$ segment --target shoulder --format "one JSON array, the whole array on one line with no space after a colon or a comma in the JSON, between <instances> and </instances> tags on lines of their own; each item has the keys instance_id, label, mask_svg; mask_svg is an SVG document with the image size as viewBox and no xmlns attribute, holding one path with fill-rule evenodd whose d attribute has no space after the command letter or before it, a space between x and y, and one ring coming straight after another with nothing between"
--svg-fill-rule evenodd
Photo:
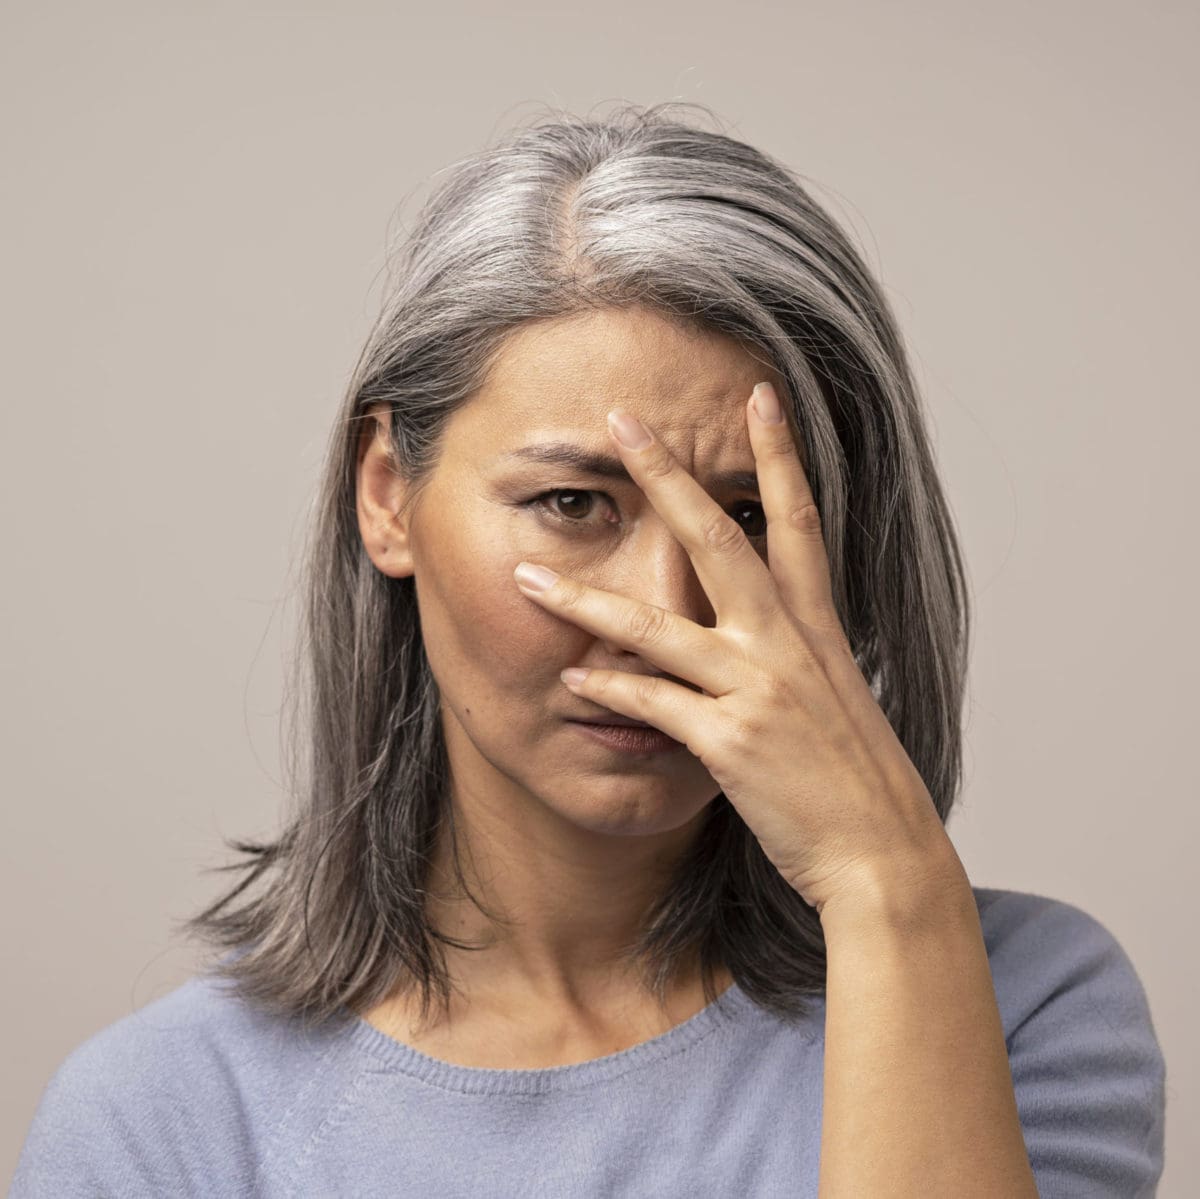
<instances>
[{"instance_id":1,"label":"shoulder","mask_svg":"<svg viewBox=\"0 0 1200 1199\"><path fill-rule=\"evenodd\" d=\"M1145 988L1126 949L1101 920L1069 902L1031 893L974 887L1025 1137L1042 1194L1072 1193L1086 1182L1091 1196L1147 1194L1162 1170L1165 1103L1165 1065Z\"/></svg>"},{"instance_id":2,"label":"shoulder","mask_svg":"<svg viewBox=\"0 0 1200 1199\"><path fill-rule=\"evenodd\" d=\"M1149 1024L1150 1014L1145 990L1129 954L1108 927L1090 913L1066 901L1027 892L974 887L974 891L998 1000L1004 1013L1006 1037L1014 1035L1050 1003L1065 1001L1071 1006L1092 1008L1098 1019Z\"/></svg>"},{"instance_id":3,"label":"shoulder","mask_svg":"<svg viewBox=\"0 0 1200 1199\"><path fill-rule=\"evenodd\" d=\"M303 1036L288 1020L258 1011L242 1000L228 981L198 974L166 995L118 1019L74 1048L55 1070L43 1091L21 1151L11 1193L14 1197L114 1193L126 1194L249 1194L258 1144L299 1080L314 1070L320 1039Z\"/></svg>"}]
</instances>

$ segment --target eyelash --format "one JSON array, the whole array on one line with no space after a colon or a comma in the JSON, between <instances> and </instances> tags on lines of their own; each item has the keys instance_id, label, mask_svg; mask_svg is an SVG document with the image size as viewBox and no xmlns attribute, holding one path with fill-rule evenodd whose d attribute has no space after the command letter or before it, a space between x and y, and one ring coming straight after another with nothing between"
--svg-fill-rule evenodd
<instances>
[{"instance_id":1,"label":"eyelash","mask_svg":"<svg viewBox=\"0 0 1200 1199\"><path fill-rule=\"evenodd\" d=\"M592 490L575 488L558 488L545 491L523 502L523 506L536 509L539 515L544 519L548 519L560 526L575 526L586 527L586 518L572 519L543 504L549 497L565 495L577 495L600 496L612 505L611 497L606 493ZM749 500L740 500L736 506L749 505L756 507L763 513L762 505L757 501ZM766 539L766 529L761 533L746 533L747 537L752 541Z\"/></svg>"}]
</instances>

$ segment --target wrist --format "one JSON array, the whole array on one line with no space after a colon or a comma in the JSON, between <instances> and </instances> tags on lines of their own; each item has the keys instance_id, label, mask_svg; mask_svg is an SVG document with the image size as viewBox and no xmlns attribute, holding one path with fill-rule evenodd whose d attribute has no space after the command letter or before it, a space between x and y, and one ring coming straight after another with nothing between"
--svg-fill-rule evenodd
<instances>
[{"instance_id":1,"label":"wrist","mask_svg":"<svg viewBox=\"0 0 1200 1199\"><path fill-rule=\"evenodd\" d=\"M821 906L819 916L827 939L832 935L868 934L877 931L910 935L927 928L939 928L956 919L977 919L977 907L966 871L950 839L945 835L944 843L917 859L894 858L867 866L845 879L838 891Z\"/></svg>"}]
</instances>

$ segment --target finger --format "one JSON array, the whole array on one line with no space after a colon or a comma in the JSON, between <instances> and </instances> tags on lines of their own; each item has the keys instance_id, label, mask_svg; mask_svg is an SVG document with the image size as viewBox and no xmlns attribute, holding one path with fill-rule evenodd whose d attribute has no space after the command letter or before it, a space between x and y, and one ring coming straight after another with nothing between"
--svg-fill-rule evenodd
<instances>
[{"instance_id":1,"label":"finger","mask_svg":"<svg viewBox=\"0 0 1200 1199\"><path fill-rule=\"evenodd\" d=\"M609 431L619 448L625 466L689 556L719 622L733 621L747 628L764 626L779 602L770 571L737 522L716 503L702 487L643 423L618 409L608 414ZM621 417L643 430L649 440L638 449L620 440L621 422Z\"/></svg>"},{"instance_id":2,"label":"finger","mask_svg":"<svg viewBox=\"0 0 1200 1199\"><path fill-rule=\"evenodd\" d=\"M716 701L661 678L604 669L590 669L582 680L575 682L563 681L573 693L589 699L618 714L647 723L683 744L697 757L702 757L702 747L707 744L704 734L712 719L712 704Z\"/></svg>"},{"instance_id":3,"label":"finger","mask_svg":"<svg viewBox=\"0 0 1200 1199\"><path fill-rule=\"evenodd\" d=\"M521 569L534 564L519 563L513 575L523 592L555 615L639 655L672 676L695 684L711 695L725 694L735 686L728 654L722 653L716 632L662 608L598 589L541 567L535 568L547 575L548 586L537 588L534 573Z\"/></svg>"},{"instance_id":4,"label":"finger","mask_svg":"<svg viewBox=\"0 0 1200 1199\"><path fill-rule=\"evenodd\" d=\"M833 600L830 567L818 509L794 438L783 414L778 395L769 382L757 383L748 404L750 437L767 523L768 567L791 610L808 625L846 640ZM763 419L777 414L778 420Z\"/></svg>"}]
</instances>

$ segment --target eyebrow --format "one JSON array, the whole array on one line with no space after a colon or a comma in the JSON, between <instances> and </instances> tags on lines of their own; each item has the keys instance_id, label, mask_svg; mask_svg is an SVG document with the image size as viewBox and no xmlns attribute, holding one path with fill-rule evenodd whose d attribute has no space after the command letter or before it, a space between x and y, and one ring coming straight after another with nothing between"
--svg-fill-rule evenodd
<instances>
[{"instance_id":1,"label":"eyebrow","mask_svg":"<svg viewBox=\"0 0 1200 1199\"><path fill-rule=\"evenodd\" d=\"M577 470L586 474L616 479L632 484L634 481L619 458L586 450L572 443L550 442L521 448L501 456L508 461L514 459ZM711 481L718 489L758 491L758 479L755 472L729 471L711 475Z\"/></svg>"}]
</instances>

